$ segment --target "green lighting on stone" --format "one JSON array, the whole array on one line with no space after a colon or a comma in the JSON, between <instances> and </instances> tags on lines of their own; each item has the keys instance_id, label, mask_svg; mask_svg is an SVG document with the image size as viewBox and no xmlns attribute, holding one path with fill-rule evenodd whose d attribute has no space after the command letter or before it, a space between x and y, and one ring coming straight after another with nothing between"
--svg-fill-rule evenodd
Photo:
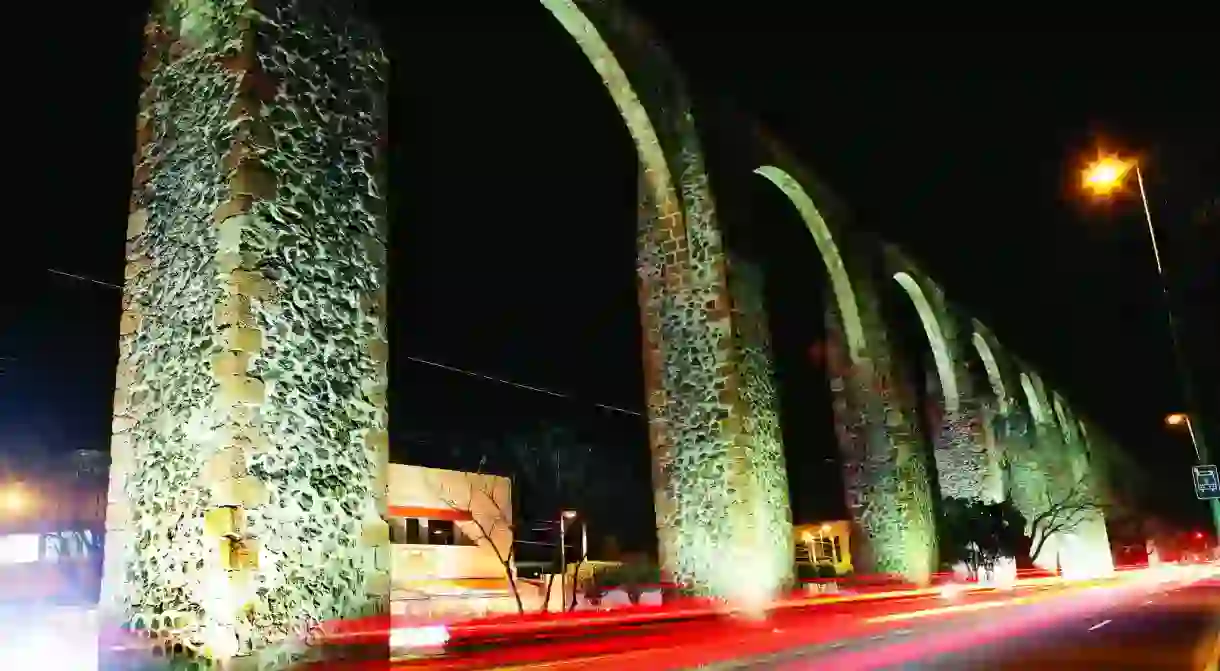
<instances>
[{"instance_id":1,"label":"green lighting on stone","mask_svg":"<svg viewBox=\"0 0 1220 671\"><path fill-rule=\"evenodd\" d=\"M384 111L383 56L369 33L337 2L326 6L286 0L251 7L243 0L161 2L148 25L129 230L117 381L102 614L108 624L131 624L209 659L256 653L274 663L296 656L305 624L386 611L389 604L388 550L383 529L386 462L385 222L381 207L378 159Z\"/></svg>"},{"instance_id":2,"label":"green lighting on stone","mask_svg":"<svg viewBox=\"0 0 1220 671\"><path fill-rule=\"evenodd\" d=\"M922 460L922 449L910 412L895 395L890 385L892 360L880 314L879 300L864 274L852 275L830 228L801 182L785 169L768 164L754 170L786 195L814 238L830 280L831 301L827 313L827 365L843 464L847 509L862 533L868 552L863 552L858 570L902 575L919 584L928 580L935 569L936 541L929 476Z\"/></svg>"},{"instance_id":3,"label":"green lighting on stone","mask_svg":"<svg viewBox=\"0 0 1220 671\"><path fill-rule=\"evenodd\" d=\"M638 263L646 390L652 448L656 514L662 566L670 579L698 591L750 606L773 597L791 570L790 524L786 496L786 475L766 416L775 399L762 398L757 356L742 351L741 332L734 320L724 246L690 103L678 70L637 21L608 3L585 0L541 0L543 4L574 39L604 83L635 142L641 166ZM741 566L759 567L743 577ZM622 63L635 64L629 72ZM782 505L775 499L783 491Z\"/></svg>"}]
</instances>

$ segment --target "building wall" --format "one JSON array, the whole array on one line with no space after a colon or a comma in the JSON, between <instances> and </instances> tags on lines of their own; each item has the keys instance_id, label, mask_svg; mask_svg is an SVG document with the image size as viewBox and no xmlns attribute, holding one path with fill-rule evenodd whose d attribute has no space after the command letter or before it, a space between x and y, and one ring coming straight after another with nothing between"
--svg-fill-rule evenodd
<instances>
[{"instance_id":1,"label":"building wall","mask_svg":"<svg viewBox=\"0 0 1220 671\"><path fill-rule=\"evenodd\" d=\"M450 595L484 591L505 592L508 588L505 570L497 552L507 558L513 543L511 481L504 477L399 464L390 464L387 517L402 519L448 520L476 544L472 546L391 543L391 581L394 598L443 594Z\"/></svg>"}]
</instances>

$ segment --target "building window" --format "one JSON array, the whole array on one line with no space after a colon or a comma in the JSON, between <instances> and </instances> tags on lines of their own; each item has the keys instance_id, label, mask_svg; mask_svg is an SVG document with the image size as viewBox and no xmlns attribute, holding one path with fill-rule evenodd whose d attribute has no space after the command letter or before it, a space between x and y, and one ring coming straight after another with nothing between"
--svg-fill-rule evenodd
<instances>
[{"instance_id":1,"label":"building window","mask_svg":"<svg viewBox=\"0 0 1220 671\"><path fill-rule=\"evenodd\" d=\"M448 520L433 520L427 520L427 544L434 545L459 546L472 546L477 544L452 521Z\"/></svg>"},{"instance_id":2,"label":"building window","mask_svg":"<svg viewBox=\"0 0 1220 671\"><path fill-rule=\"evenodd\" d=\"M421 520L414 518L391 517L387 519L391 544L400 545L404 544L413 545L424 543Z\"/></svg>"},{"instance_id":3,"label":"building window","mask_svg":"<svg viewBox=\"0 0 1220 671\"><path fill-rule=\"evenodd\" d=\"M815 541L814 546L815 562L824 561L835 562L835 557L832 540L823 538Z\"/></svg>"},{"instance_id":4,"label":"building window","mask_svg":"<svg viewBox=\"0 0 1220 671\"><path fill-rule=\"evenodd\" d=\"M432 545L455 546L474 546L478 544L454 522L450 520L444 520L417 518L387 517L391 545Z\"/></svg>"}]
</instances>

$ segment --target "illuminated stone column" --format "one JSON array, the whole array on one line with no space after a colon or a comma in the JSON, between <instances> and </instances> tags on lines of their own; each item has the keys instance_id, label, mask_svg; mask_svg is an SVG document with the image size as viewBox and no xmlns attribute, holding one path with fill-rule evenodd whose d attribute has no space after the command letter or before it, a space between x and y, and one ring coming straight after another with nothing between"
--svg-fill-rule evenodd
<instances>
[{"instance_id":1,"label":"illuminated stone column","mask_svg":"<svg viewBox=\"0 0 1220 671\"><path fill-rule=\"evenodd\" d=\"M893 387L894 364L877 292L871 276L874 260L851 249L852 239L825 219L808 191L817 184L778 142L763 132L755 137L767 150L769 162L754 171L775 185L792 203L812 236L828 272L825 357L843 463L846 504L853 521L853 563L859 571L897 574L919 584L928 580L935 564L937 541L934 530L931 491L922 442L916 431L912 405Z\"/></svg>"},{"instance_id":2,"label":"illuminated stone column","mask_svg":"<svg viewBox=\"0 0 1220 671\"><path fill-rule=\"evenodd\" d=\"M109 621L161 630L168 641L213 659L244 655L293 655L294 636L304 624L388 610L388 548L384 521L387 457L385 298L385 226L378 169L384 117L383 56L372 36L352 15L347 2L291 0L163 0L148 22L128 244L116 398L103 610Z\"/></svg>"},{"instance_id":3,"label":"illuminated stone column","mask_svg":"<svg viewBox=\"0 0 1220 671\"><path fill-rule=\"evenodd\" d=\"M909 413L910 407L897 392L894 382L893 365L880 321L878 299L864 279L856 282L856 293L870 343L870 357L852 361L845 345L841 314L833 302L829 303L827 318L827 364L843 468L846 503L862 544L856 569L865 573L897 575L919 584L928 582L936 566L938 548L932 504L933 488L923 456L923 442Z\"/></svg>"},{"instance_id":4,"label":"illuminated stone column","mask_svg":"<svg viewBox=\"0 0 1220 671\"><path fill-rule=\"evenodd\" d=\"M942 498L981 500L986 497L985 484L988 479L989 461L982 429L983 415L966 364L967 359L965 348L969 341L959 337L959 326L942 289L915 268L898 249L887 245L884 252L893 265L901 269L892 276L910 298L918 314L929 345L928 379L914 381L930 391L929 397L936 404L932 409L912 408L917 412L922 412L931 429L939 492Z\"/></svg>"},{"instance_id":5,"label":"illuminated stone column","mask_svg":"<svg viewBox=\"0 0 1220 671\"><path fill-rule=\"evenodd\" d=\"M724 598L747 608L762 608L775 594L791 572L791 531L782 448L773 438L773 407L769 421L765 401L751 396L760 380L749 376L732 308L723 243L695 138L687 137L689 144L678 162L682 201L658 203L648 197L655 174L643 171L638 264L644 343L645 377L653 455L655 503L662 567L668 578L697 592Z\"/></svg>"},{"instance_id":6,"label":"illuminated stone column","mask_svg":"<svg viewBox=\"0 0 1220 671\"><path fill-rule=\"evenodd\" d=\"M748 432L756 425L743 388L742 355L737 346L727 277L724 243L703 160L699 134L680 73L645 25L612 3L595 0L541 0L543 4L574 39L601 78L635 141L640 168L638 271L647 405L652 453L654 497L662 567L668 578L702 593L724 598L746 607L760 606L773 596L791 568L770 570L791 561L791 547L779 548L777 540L790 533L785 513L769 506L774 484L787 476L761 469L783 466L754 456L759 446Z\"/></svg>"},{"instance_id":7,"label":"illuminated stone column","mask_svg":"<svg viewBox=\"0 0 1220 671\"><path fill-rule=\"evenodd\" d=\"M736 348L740 354L741 401L744 433L752 443L750 454L753 470L761 487L754 511L760 534L758 541L763 544L770 543L773 547L766 557L776 563L767 568L767 573L780 576L785 583L792 578L793 564L791 557L793 545L790 500L779 408L779 398L774 371L773 349L764 291L764 276L759 268L741 259L729 256L728 275Z\"/></svg>"}]
</instances>

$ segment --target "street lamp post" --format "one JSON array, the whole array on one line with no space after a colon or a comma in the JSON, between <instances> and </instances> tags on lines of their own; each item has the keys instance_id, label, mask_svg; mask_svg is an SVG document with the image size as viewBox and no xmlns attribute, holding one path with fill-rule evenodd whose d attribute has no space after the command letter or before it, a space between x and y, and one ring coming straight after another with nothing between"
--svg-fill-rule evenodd
<instances>
[{"instance_id":1,"label":"street lamp post","mask_svg":"<svg viewBox=\"0 0 1220 671\"><path fill-rule=\"evenodd\" d=\"M1197 430L1190 418L1195 411L1192 378L1183 351L1170 295L1169 282L1164 269L1140 166L1138 160L1125 160L1113 155L1106 155L1089 165L1083 172L1082 179L1083 187L1099 196L1108 196L1121 187L1124 178L1129 172L1134 172L1160 284L1173 356L1187 412L1173 414L1165 419L1170 426L1183 425L1187 428L1196 459L1196 464L1203 464L1208 455L1201 427ZM1213 499L1210 503L1214 524L1220 533L1220 501Z\"/></svg>"},{"instance_id":2,"label":"street lamp post","mask_svg":"<svg viewBox=\"0 0 1220 671\"><path fill-rule=\"evenodd\" d=\"M1166 424L1170 426L1183 426L1186 428L1196 455L1196 459L1199 464L1203 463L1203 458L1198 437L1193 426L1190 416L1185 413L1173 413L1166 417Z\"/></svg>"},{"instance_id":3,"label":"street lamp post","mask_svg":"<svg viewBox=\"0 0 1220 671\"><path fill-rule=\"evenodd\" d=\"M559 529L559 565L560 573L561 603L567 603L566 582L566 532L567 522L575 518L578 514L573 510L563 510L558 521Z\"/></svg>"}]
</instances>

